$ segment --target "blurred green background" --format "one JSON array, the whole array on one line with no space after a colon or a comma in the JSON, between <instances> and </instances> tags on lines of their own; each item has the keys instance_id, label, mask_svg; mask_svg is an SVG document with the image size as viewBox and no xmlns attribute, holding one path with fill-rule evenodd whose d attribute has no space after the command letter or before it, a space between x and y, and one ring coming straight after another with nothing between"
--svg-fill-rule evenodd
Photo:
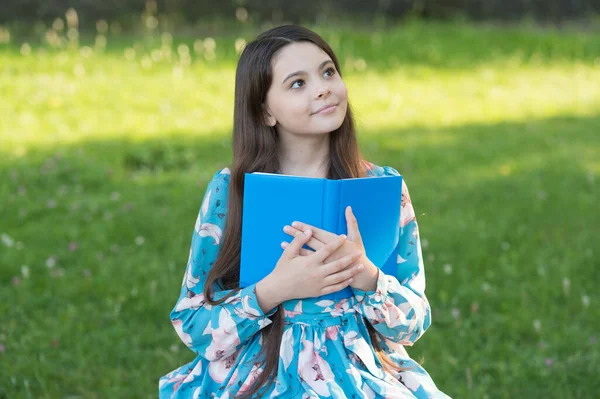
<instances>
[{"instance_id":1,"label":"blurred green background","mask_svg":"<svg viewBox=\"0 0 600 399\"><path fill-rule=\"evenodd\" d=\"M280 23L299 22L323 36L338 55L356 117L361 148L368 161L397 168L408 182L419 223L434 324L408 353L420 360L442 390L454 398L597 398L600 391L600 313L598 239L600 229L598 202L600 163L600 25L591 5L578 13L531 13L476 15L465 1L432 13L432 1L393 10L400 2L388 1L364 15L364 10L336 17L336 1L325 11L289 11L283 6L273 12L250 1L233 3L221 13L187 16L185 3L126 2L131 9L116 10L82 1L82 12L56 1L29 10L23 2L10 0L0 19L0 398L156 398L159 377L195 357L178 338L168 318L178 297L195 219L209 178L230 163L235 65L241 48L261 31Z\"/></svg>"}]
</instances>

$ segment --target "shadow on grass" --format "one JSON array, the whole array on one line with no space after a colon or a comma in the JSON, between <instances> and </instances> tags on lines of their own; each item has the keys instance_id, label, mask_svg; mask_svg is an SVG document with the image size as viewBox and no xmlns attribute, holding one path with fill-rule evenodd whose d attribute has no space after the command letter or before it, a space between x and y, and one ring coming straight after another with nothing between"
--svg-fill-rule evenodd
<instances>
[{"instance_id":1,"label":"shadow on grass","mask_svg":"<svg viewBox=\"0 0 600 399\"><path fill-rule=\"evenodd\" d=\"M441 389L456 398L542 397L592 397L600 352L595 341L597 337L599 266L595 252L600 223L597 207L600 116L585 118L561 118L528 122L431 129L417 128L359 133L365 158L377 164L393 166L405 176L417 214L428 281L427 293L433 309L433 326L410 352L415 358L425 357L425 366ZM0 367L8 378L0 384L0 397L45 397L84 396L138 397L155 395L157 378L193 358L169 325L169 312L176 301L189 250L189 240L207 182L216 171L231 164L230 140L224 133L201 137L177 136L140 142L121 140L92 141L48 150L32 149L25 158L0 160L3 248L0 254L0 337L6 353L0 353Z\"/></svg>"}]
</instances>

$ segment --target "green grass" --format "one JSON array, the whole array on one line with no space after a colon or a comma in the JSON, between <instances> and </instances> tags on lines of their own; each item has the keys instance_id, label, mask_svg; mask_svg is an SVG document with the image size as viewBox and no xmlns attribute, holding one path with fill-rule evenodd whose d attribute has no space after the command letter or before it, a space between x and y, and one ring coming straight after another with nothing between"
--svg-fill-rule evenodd
<instances>
[{"instance_id":1,"label":"green grass","mask_svg":"<svg viewBox=\"0 0 600 399\"><path fill-rule=\"evenodd\" d=\"M382 31L356 31L343 27L316 27L339 55L358 124L361 147L367 160L397 168L407 180L418 216L426 268L428 297L433 307L433 326L408 353L421 359L439 387L454 398L592 398L600 391L599 304L600 263L598 259L600 140L600 34L531 28L412 23ZM0 398L156 398L157 378L194 357L177 337L167 317L178 296L194 222L209 177L229 162L237 37L251 40L253 31L216 36L216 58L194 51L194 41L205 37L176 36L166 43L164 58L144 67L142 60L162 45L159 37L108 37L106 49L97 49L85 37L71 50L29 40L30 54L18 38L0 46L0 288ZM191 46L190 61L182 64L176 48L184 42ZM126 59L126 48L136 48L135 58Z\"/></svg>"}]
</instances>

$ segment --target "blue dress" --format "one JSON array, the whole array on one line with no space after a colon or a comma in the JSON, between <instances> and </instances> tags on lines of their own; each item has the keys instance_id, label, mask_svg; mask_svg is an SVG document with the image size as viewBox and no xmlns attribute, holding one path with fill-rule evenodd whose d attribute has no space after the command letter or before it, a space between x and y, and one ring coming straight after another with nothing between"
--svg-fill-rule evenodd
<instances>
[{"instance_id":1,"label":"blue dress","mask_svg":"<svg viewBox=\"0 0 600 399\"><path fill-rule=\"evenodd\" d=\"M425 295L425 278L417 223L407 187L403 181L401 208L400 238L397 259L403 266L401 275L395 276L379 273L376 290L366 292L352 287L355 296L334 301L308 298L283 302L285 320L276 381L261 397L287 399L324 398L344 399L349 398L450 398L438 389L425 369L409 357L404 347L413 345L431 324L430 306ZM211 306L204 300L203 289L209 269L217 257L222 239L227 209L227 195L230 170L226 168L215 173L207 188L196 222L179 298L170 314L171 321L181 340L197 355L194 360L161 377L159 381L159 395L160 399L191 398L232 398L250 388L262 371L261 364L255 361L262 344L262 334L258 332L272 322L269 318L277 308L265 314L258 305L254 284L242 289L221 305ZM402 367L412 369L393 374L384 371L373 349L365 323L371 323L376 329L380 344L392 360ZM400 175L393 167L376 165L364 161L369 176ZM215 290L215 300L231 292Z\"/></svg>"}]
</instances>

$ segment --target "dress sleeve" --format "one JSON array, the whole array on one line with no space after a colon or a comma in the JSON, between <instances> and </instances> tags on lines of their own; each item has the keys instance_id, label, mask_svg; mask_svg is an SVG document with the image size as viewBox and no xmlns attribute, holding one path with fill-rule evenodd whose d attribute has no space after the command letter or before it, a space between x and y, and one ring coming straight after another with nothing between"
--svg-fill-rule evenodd
<instances>
[{"instance_id":1,"label":"dress sleeve","mask_svg":"<svg viewBox=\"0 0 600 399\"><path fill-rule=\"evenodd\" d=\"M181 340L194 352L210 361L214 361L232 354L256 333L272 322L268 317L275 313L277 307L265 314L258 304L254 284L239 290L224 302L214 306L207 303L203 294L204 288L209 270L217 258L221 244L226 219L227 197L227 189L230 173L229 169L225 168L214 175L207 188L200 208L192 235L190 251L179 298L170 315L172 323ZM221 290L216 283L213 287L213 299L218 300L229 294L233 290Z\"/></svg>"},{"instance_id":2,"label":"dress sleeve","mask_svg":"<svg viewBox=\"0 0 600 399\"><path fill-rule=\"evenodd\" d=\"M418 227L414 211L406 184L403 178L401 209L401 216L399 240L397 252L398 276L388 275L380 270L375 291L365 291L353 288L354 295L358 300L356 307L358 312L362 314L382 336L394 342L409 346L415 343L431 324L431 317L430 306L425 294L425 275ZM388 166L383 166L385 175L394 176L400 175L396 170Z\"/></svg>"}]
</instances>

